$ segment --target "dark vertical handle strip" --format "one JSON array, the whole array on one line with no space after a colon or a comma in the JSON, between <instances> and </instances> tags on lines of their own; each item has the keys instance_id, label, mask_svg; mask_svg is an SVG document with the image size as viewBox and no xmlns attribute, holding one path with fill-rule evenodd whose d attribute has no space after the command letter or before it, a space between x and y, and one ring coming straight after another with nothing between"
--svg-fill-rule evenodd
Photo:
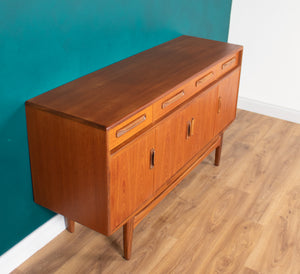
<instances>
[{"instance_id":1,"label":"dark vertical handle strip","mask_svg":"<svg viewBox=\"0 0 300 274\"><path fill-rule=\"evenodd\" d=\"M155 162L155 150L153 147L150 152L150 169L154 168Z\"/></svg>"},{"instance_id":2,"label":"dark vertical handle strip","mask_svg":"<svg viewBox=\"0 0 300 274\"><path fill-rule=\"evenodd\" d=\"M153 149L153 151L152 156L153 154L152 159L152 165L154 168L155 164L155 149Z\"/></svg>"},{"instance_id":3,"label":"dark vertical handle strip","mask_svg":"<svg viewBox=\"0 0 300 274\"><path fill-rule=\"evenodd\" d=\"M191 122L190 120L187 124L187 134L186 138L188 139L191 135Z\"/></svg>"}]
</instances>

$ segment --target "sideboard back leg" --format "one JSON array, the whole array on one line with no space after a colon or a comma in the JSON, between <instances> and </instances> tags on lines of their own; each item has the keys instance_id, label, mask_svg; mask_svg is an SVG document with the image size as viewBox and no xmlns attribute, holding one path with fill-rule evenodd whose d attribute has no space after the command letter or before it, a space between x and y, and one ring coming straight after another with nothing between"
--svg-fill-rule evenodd
<instances>
[{"instance_id":1,"label":"sideboard back leg","mask_svg":"<svg viewBox=\"0 0 300 274\"><path fill-rule=\"evenodd\" d=\"M131 256L132 244L133 237L134 223L134 218L131 218L123 227L123 237L124 255L125 259L129 260Z\"/></svg>"},{"instance_id":2,"label":"sideboard back leg","mask_svg":"<svg viewBox=\"0 0 300 274\"><path fill-rule=\"evenodd\" d=\"M75 230L75 222L72 220L66 217L65 218L66 228L69 232L73 233Z\"/></svg>"},{"instance_id":3,"label":"sideboard back leg","mask_svg":"<svg viewBox=\"0 0 300 274\"><path fill-rule=\"evenodd\" d=\"M221 154L223 139L223 132L221 135L220 145L216 148L215 153L215 165L218 166L219 166L220 162Z\"/></svg>"}]
</instances>

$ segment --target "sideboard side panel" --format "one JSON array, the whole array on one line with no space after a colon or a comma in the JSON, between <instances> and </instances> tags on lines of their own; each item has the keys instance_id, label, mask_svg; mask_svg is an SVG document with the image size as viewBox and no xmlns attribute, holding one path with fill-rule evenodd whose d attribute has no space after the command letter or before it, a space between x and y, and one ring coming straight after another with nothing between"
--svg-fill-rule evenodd
<instances>
[{"instance_id":1,"label":"sideboard side panel","mask_svg":"<svg viewBox=\"0 0 300 274\"><path fill-rule=\"evenodd\" d=\"M106 134L104 130L96 128L35 108L34 106L26 105L26 113L33 188L35 202L55 212L63 215L69 218L106 235L109 234L108 227L108 204L107 202L108 192L106 168L107 163L106 156Z\"/></svg>"}]
</instances>

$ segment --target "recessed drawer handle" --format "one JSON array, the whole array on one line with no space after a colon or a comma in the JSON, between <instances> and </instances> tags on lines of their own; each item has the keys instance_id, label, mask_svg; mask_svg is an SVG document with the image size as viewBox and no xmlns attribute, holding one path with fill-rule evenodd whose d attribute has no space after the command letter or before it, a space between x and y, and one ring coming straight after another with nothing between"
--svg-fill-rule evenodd
<instances>
[{"instance_id":1,"label":"recessed drawer handle","mask_svg":"<svg viewBox=\"0 0 300 274\"><path fill-rule=\"evenodd\" d=\"M116 132L116 137L118 138L120 137L129 131L142 123L142 122L146 120L146 114L144 114L144 115L138 118L124 127L120 129Z\"/></svg>"},{"instance_id":2,"label":"recessed drawer handle","mask_svg":"<svg viewBox=\"0 0 300 274\"><path fill-rule=\"evenodd\" d=\"M195 82L196 87L205 82L213 76L214 74L215 73L211 72L209 73Z\"/></svg>"},{"instance_id":3,"label":"recessed drawer handle","mask_svg":"<svg viewBox=\"0 0 300 274\"><path fill-rule=\"evenodd\" d=\"M222 69L224 69L229 66L233 63L235 63L236 59L236 57L234 57L222 65Z\"/></svg>"},{"instance_id":4,"label":"recessed drawer handle","mask_svg":"<svg viewBox=\"0 0 300 274\"><path fill-rule=\"evenodd\" d=\"M168 100L163 103L162 105L162 109L166 108L166 107L175 102L181 98L185 95L184 90L183 90Z\"/></svg>"}]
</instances>

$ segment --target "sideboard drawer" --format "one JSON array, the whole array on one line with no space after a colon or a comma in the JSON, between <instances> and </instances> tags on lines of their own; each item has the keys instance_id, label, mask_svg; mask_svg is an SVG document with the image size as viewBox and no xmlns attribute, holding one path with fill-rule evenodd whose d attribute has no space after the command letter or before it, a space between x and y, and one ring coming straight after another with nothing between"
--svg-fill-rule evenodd
<instances>
[{"instance_id":1,"label":"sideboard drawer","mask_svg":"<svg viewBox=\"0 0 300 274\"><path fill-rule=\"evenodd\" d=\"M219 64L214 66L202 73L193 80L194 81L194 85L197 91L207 86L216 80L218 76Z\"/></svg>"},{"instance_id":2,"label":"sideboard drawer","mask_svg":"<svg viewBox=\"0 0 300 274\"><path fill-rule=\"evenodd\" d=\"M158 119L166 114L173 109L181 104L189 98L208 86L228 72L236 68L239 64L239 53L235 53L235 54L207 69L191 79L190 81L177 88L170 93L153 104L153 119L154 121Z\"/></svg>"},{"instance_id":3,"label":"sideboard drawer","mask_svg":"<svg viewBox=\"0 0 300 274\"><path fill-rule=\"evenodd\" d=\"M153 104L153 120L157 120L159 118L163 116L181 104L189 98L205 87L216 80L218 73L219 64L209 69L207 69L178 88L177 88L170 93Z\"/></svg>"},{"instance_id":4,"label":"sideboard drawer","mask_svg":"<svg viewBox=\"0 0 300 274\"><path fill-rule=\"evenodd\" d=\"M191 81L187 83L178 88L177 88L166 96L162 98L153 104L153 120L157 120L159 118L163 116L176 107L182 103L187 100L187 98L191 97L195 90L192 82Z\"/></svg>"},{"instance_id":5,"label":"sideboard drawer","mask_svg":"<svg viewBox=\"0 0 300 274\"><path fill-rule=\"evenodd\" d=\"M226 73L238 66L239 62L239 52L231 56L224 61L219 64L218 71L219 76L221 76Z\"/></svg>"},{"instance_id":6,"label":"sideboard drawer","mask_svg":"<svg viewBox=\"0 0 300 274\"><path fill-rule=\"evenodd\" d=\"M108 142L109 150L113 149L114 148L135 134L147 126L152 123L152 106L150 106L139 112L123 122L108 131Z\"/></svg>"}]
</instances>

